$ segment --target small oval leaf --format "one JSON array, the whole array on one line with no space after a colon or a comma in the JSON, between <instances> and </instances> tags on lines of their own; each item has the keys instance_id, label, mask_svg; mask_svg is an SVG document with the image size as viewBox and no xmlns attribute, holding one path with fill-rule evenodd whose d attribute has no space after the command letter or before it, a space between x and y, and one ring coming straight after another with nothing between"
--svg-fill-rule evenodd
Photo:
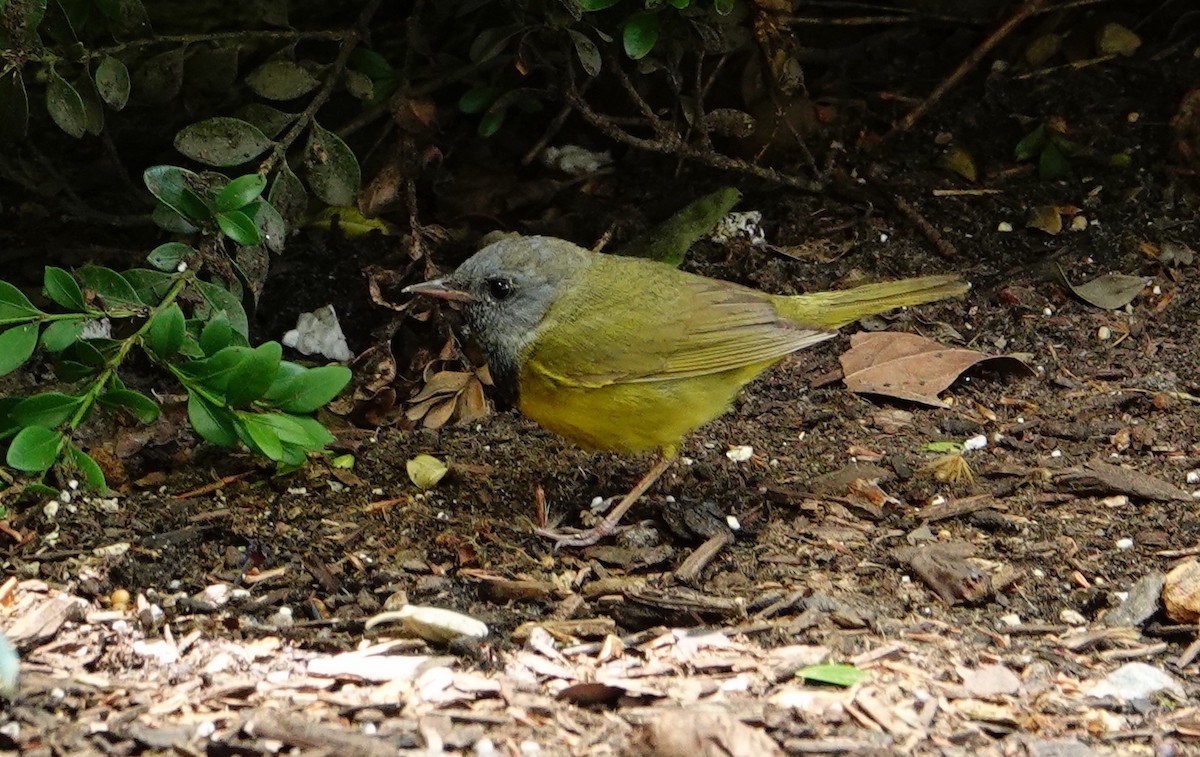
<instances>
[{"instance_id":1,"label":"small oval leaf","mask_svg":"<svg viewBox=\"0 0 1200 757\"><path fill-rule=\"evenodd\" d=\"M264 98L279 101L289 100L302 96L318 86L320 82L306 69L293 61L285 60L271 60L246 76L246 82L252 91Z\"/></svg>"},{"instance_id":2,"label":"small oval leaf","mask_svg":"<svg viewBox=\"0 0 1200 757\"><path fill-rule=\"evenodd\" d=\"M46 107L52 119L67 134L78 139L87 132L87 117L84 103L78 91L51 67L46 88Z\"/></svg>"},{"instance_id":3,"label":"small oval leaf","mask_svg":"<svg viewBox=\"0 0 1200 757\"><path fill-rule=\"evenodd\" d=\"M105 56L97 67L95 74L95 83L100 96L106 104L115 110L120 111L125 107L128 101L130 90L130 79L128 70L124 63L111 56Z\"/></svg>"},{"instance_id":4,"label":"small oval leaf","mask_svg":"<svg viewBox=\"0 0 1200 757\"><path fill-rule=\"evenodd\" d=\"M177 150L188 157L207 165L222 167L239 165L263 154L273 143L256 127L240 119L225 117L215 117L184 127L176 136L174 144Z\"/></svg>"},{"instance_id":5,"label":"small oval leaf","mask_svg":"<svg viewBox=\"0 0 1200 757\"><path fill-rule=\"evenodd\" d=\"M357 159L343 140L314 121L305 151L305 165L310 186L316 196L328 205L339 206L354 206L361 183L361 172Z\"/></svg>"}]
</instances>

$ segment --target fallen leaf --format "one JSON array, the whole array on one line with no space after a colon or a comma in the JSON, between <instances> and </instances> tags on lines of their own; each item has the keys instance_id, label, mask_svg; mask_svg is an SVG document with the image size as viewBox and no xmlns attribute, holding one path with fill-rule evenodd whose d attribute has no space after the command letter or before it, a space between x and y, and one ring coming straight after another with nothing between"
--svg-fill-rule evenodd
<instances>
[{"instance_id":1,"label":"fallen leaf","mask_svg":"<svg viewBox=\"0 0 1200 757\"><path fill-rule=\"evenodd\" d=\"M720 755L724 757L781 757L784 753L776 742L761 729L750 727L726 712L698 712L693 708L668 711L653 718L631 737L630 753L652 757L698 757L702 755Z\"/></svg>"},{"instance_id":2,"label":"fallen leaf","mask_svg":"<svg viewBox=\"0 0 1200 757\"><path fill-rule=\"evenodd\" d=\"M978 176L978 172L975 162L971 153L963 147L955 145L948 148L939 161L939 166L954 173L971 182L975 182Z\"/></svg>"},{"instance_id":3,"label":"fallen leaf","mask_svg":"<svg viewBox=\"0 0 1200 757\"><path fill-rule=\"evenodd\" d=\"M1060 267L1059 272L1064 285L1080 299L1101 309L1114 310L1121 308L1133 301L1152 280L1146 277L1117 274L1107 274L1080 285L1072 285Z\"/></svg>"},{"instance_id":4,"label":"fallen leaf","mask_svg":"<svg viewBox=\"0 0 1200 757\"><path fill-rule=\"evenodd\" d=\"M896 332L863 332L851 336L851 348L840 357L845 383L850 392L888 396L938 407L949 407L937 398L937 394L951 385L966 370L982 362L1001 363L1009 368L1034 373L1025 363L1011 356L990 356L977 351L950 347L918 335Z\"/></svg>"},{"instance_id":5,"label":"fallen leaf","mask_svg":"<svg viewBox=\"0 0 1200 757\"><path fill-rule=\"evenodd\" d=\"M1195 624L1200 618L1200 562L1193 559L1176 566L1168 573L1162 591L1162 599L1167 615L1177 623Z\"/></svg>"},{"instance_id":6,"label":"fallen leaf","mask_svg":"<svg viewBox=\"0 0 1200 757\"><path fill-rule=\"evenodd\" d=\"M1040 230L1051 235L1056 235L1062 231L1063 226L1062 217L1057 206L1048 205L1031 208L1026 225L1027 227Z\"/></svg>"},{"instance_id":7,"label":"fallen leaf","mask_svg":"<svg viewBox=\"0 0 1200 757\"><path fill-rule=\"evenodd\" d=\"M1141 45L1141 39L1137 34L1118 23L1107 23L1097 32L1096 43L1097 51L1104 55L1119 55L1125 57L1131 57Z\"/></svg>"},{"instance_id":8,"label":"fallen leaf","mask_svg":"<svg viewBox=\"0 0 1200 757\"><path fill-rule=\"evenodd\" d=\"M1083 467L1076 467L1065 470L1055 476L1054 485L1057 490L1077 494L1106 495L1123 494L1156 501L1168 501L1191 502L1191 497L1187 492L1163 480L1136 470L1121 467L1096 460L1087 462Z\"/></svg>"},{"instance_id":9,"label":"fallen leaf","mask_svg":"<svg viewBox=\"0 0 1200 757\"><path fill-rule=\"evenodd\" d=\"M432 488L445 476L449 469L445 463L433 456L421 454L411 459L406 462L406 468L409 478L419 489L426 490Z\"/></svg>"}]
</instances>

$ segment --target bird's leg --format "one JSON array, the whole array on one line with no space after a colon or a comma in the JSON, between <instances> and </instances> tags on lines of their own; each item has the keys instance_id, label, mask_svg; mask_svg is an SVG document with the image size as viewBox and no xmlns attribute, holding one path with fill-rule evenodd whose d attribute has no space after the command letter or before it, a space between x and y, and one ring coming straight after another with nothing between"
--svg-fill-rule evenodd
<instances>
[{"instance_id":1,"label":"bird's leg","mask_svg":"<svg viewBox=\"0 0 1200 757\"><path fill-rule=\"evenodd\" d=\"M613 533L624 515L643 494L661 477L676 459L676 454L664 454L633 488L599 524L577 534L565 534L549 529L537 529L537 534L554 540L556 549L564 547L582 547L594 544L603 538Z\"/></svg>"}]
</instances>

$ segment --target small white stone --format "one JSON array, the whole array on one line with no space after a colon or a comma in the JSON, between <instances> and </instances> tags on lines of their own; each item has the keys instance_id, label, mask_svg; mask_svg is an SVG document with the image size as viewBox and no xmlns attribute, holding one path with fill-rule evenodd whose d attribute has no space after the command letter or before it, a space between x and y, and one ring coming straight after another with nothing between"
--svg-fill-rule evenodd
<instances>
[{"instance_id":1,"label":"small white stone","mask_svg":"<svg viewBox=\"0 0 1200 757\"><path fill-rule=\"evenodd\" d=\"M1126 550L1131 549L1134 545L1134 541L1130 538L1122 538L1116 541L1116 548L1120 550Z\"/></svg>"},{"instance_id":2,"label":"small white stone","mask_svg":"<svg viewBox=\"0 0 1200 757\"><path fill-rule=\"evenodd\" d=\"M1078 612L1072 609L1067 608L1060 612L1060 619L1065 623L1072 626L1082 626L1087 624L1087 620Z\"/></svg>"},{"instance_id":3,"label":"small white stone","mask_svg":"<svg viewBox=\"0 0 1200 757\"><path fill-rule=\"evenodd\" d=\"M726 457L730 460L738 463L745 462L751 459L754 451L752 445L738 445L730 448L726 453Z\"/></svg>"},{"instance_id":4,"label":"small white stone","mask_svg":"<svg viewBox=\"0 0 1200 757\"><path fill-rule=\"evenodd\" d=\"M997 231L1003 233L1008 233L1013 231L1013 224L1006 221L1004 221L999 223L997 227Z\"/></svg>"},{"instance_id":5,"label":"small white stone","mask_svg":"<svg viewBox=\"0 0 1200 757\"><path fill-rule=\"evenodd\" d=\"M1036 578L1045 578L1046 574L1041 568L1036 568L1032 570L1032 575Z\"/></svg>"},{"instance_id":6,"label":"small white stone","mask_svg":"<svg viewBox=\"0 0 1200 757\"><path fill-rule=\"evenodd\" d=\"M72 479L68 481L68 488L72 490L77 490L79 487L79 483L76 479Z\"/></svg>"},{"instance_id":7,"label":"small white stone","mask_svg":"<svg viewBox=\"0 0 1200 757\"><path fill-rule=\"evenodd\" d=\"M1189 484L1193 484L1200 483L1200 469L1189 471L1186 475L1186 482Z\"/></svg>"},{"instance_id":8,"label":"small white stone","mask_svg":"<svg viewBox=\"0 0 1200 757\"><path fill-rule=\"evenodd\" d=\"M1085 230L1088 225L1087 219L1082 215L1078 215L1073 218L1070 225L1070 230L1076 232Z\"/></svg>"},{"instance_id":9,"label":"small white stone","mask_svg":"<svg viewBox=\"0 0 1200 757\"><path fill-rule=\"evenodd\" d=\"M1161 295L1162 293L1161 287L1159 285L1155 285L1152 290L1153 295Z\"/></svg>"},{"instance_id":10,"label":"small white stone","mask_svg":"<svg viewBox=\"0 0 1200 757\"><path fill-rule=\"evenodd\" d=\"M1111 338L1111 329L1107 326L1100 326L1097 331L1097 338L1102 341L1105 341Z\"/></svg>"},{"instance_id":11,"label":"small white stone","mask_svg":"<svg viewBox=\"0 0 1200 757\"><path fill-rule=\"evenodd\" d=\"M1021 617L1017 614L1013 613L1000 616L999 621L1004 625L1010 627L1016 627L1022 624Z\"/></svg>"},{"instance_id":12,"label":"small white stone","mask_svg":"<svg viewBox=\"0 0 1200 757\"><path fill-rule=\"evenodd\" d=\"M213 721L204 721L197 724L195 731L196 738L201 739L206 739L213 735L216 732L217 728Z\"/></svg>"},{"instance_id":13,"label":"small white stone","mask_svg":"<svg viewBox=\"0 0 1200 757\"><path fill-rule=\"evenodd\" d=\"M1046 316L1052 316L1053 314L1053 310L1049 307L1045 307L1042 313Z\"/></svg>"},{"instance_id":14,"label":"small white stone","mask_svg":"<svg viewBox=\"0 0 1200 757\"><path fill-rule=\"evenodd\" d=\"M186 261L180 261L176 268L177 273L182 273L188 270L188 265Z\"/></svg>"},{"instance_id":15,"label":"small white stone","mask_svg":"<svg viewBox=\"0 0 1200 757\"><path fill-rule=\"evenodd\" d=\"M726 518L727 524L731 530L736 531L740 530L740 521L735 517L737 516L729 515Z\"/></svg>"},{"instance_id":16,"label":"small white stone","mask_svg":"<svg viewBox=\"0 0 1200 757\"><path fill-rule=\"evenodd\" d=\"M887 242L889 239L889 235L886 233L882 233L881 232L879 242L883 243Z\"/></svg>"},{"instance_id":17,"label":"small white stone","mask_svg":"<svg viewBox=\"0 0 1200 757\"><path fill-rule=\"evenodd\" d=\"M988 444L988 440L986 435L981 434L972 437L964 441L963 446L964 451L973 451L986 448Z\"/></svg>"},{"instance_id":18,"label":"small white stone","mask_svg":"<svg viewBox=\"0 0 1200 757\"><path fill-rule=\"evenodd\" d=\"M1050 452L1050 458L1061 458L1063 453L1059 450L1055 449Z\"/></svg>"}]
</instances>

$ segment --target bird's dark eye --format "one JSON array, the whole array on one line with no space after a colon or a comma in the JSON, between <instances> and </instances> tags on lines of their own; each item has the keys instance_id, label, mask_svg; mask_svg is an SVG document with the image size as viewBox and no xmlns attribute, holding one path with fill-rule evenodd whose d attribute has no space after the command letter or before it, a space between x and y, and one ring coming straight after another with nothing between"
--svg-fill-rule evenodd
<instances>
[{"instance_id":1,"label":"bird's dark eye","mask_svg":"<svg viewBox=\"0 0 1200 757\"><path fill-rule=\"evenodd\" d=\"M491 278L487 280L488 291L493 298L498 301L507 299L512 294L513 290L512 284L508 279L498 278Z\"/></svg>"}]
</instances>

